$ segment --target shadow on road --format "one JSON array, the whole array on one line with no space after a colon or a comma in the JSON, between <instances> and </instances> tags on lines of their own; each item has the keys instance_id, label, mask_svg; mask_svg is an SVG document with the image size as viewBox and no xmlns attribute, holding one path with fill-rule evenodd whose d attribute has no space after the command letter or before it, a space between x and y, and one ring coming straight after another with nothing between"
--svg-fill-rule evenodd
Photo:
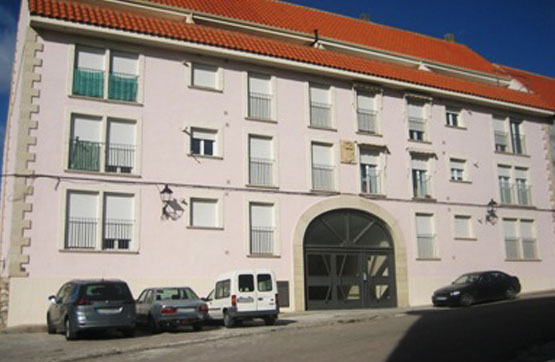
<instances>
[{"instance_id":1,"label":"shadow on road","mask_svg":"<svg viewBox=\"0 0 555 362\"><path fill-rule=\"evenodd\" d=\"M407 314L420 317L411 327L388 358L387 362L415 361L484 362L508 362L534 347L555 340L555 297L542 297L544 298L525 299L477 305L467 308L441 308L425 311L413 311Z\"/></svg>"}]
</instances>

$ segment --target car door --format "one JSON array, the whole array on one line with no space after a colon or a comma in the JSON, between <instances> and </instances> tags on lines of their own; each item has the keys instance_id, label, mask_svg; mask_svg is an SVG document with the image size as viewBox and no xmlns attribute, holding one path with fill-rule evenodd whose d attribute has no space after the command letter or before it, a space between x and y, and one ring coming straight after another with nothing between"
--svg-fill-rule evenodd
<instances>
[{"instance_id":1,"label":"car door","mask_svg":"<svg viewBox=\"0 0 555 362\"><path fill-rule=\"evenodd\" d=\"M214 298L211 302L209 306L209 312L210 316L214 319L223 319L223 308L231 306L230 298L231 280L226 278L225 280L221 280L216 283L214 294Z\"/></svg>"},{"instance_id":2,"label":"car door","mask_svg":"<svg viewBox=\"0 0 555 362\"><path fill-rule=\"evenodd\" d=\"M51 306L50 311L50 316L51 320L56 326L60 326L63 324L65 316L67 312L67 304L69 297L73 284L67 283L61 287L56 296L56 303Z\"/></svg>"},{"instance_id":3,"label":"car door","mask_svg":"<svg viewBox=\"0 0 555 362\"><path fill-rule=\"evenodd\" d=\"M272 275L269 273L258 273L256 276L257 307L257 311L261 311L276 310L276 300L275 298L276 292L274 289L275 284Z\"/></svg>"},{"instance_id":4,"label":"car door","mask_svg":"<svg viewBox=\"0 0 555 362\"><path fill-rule=\"evenodd\" d=\"M490 300L495 298L495 291L493 283L493 279L490 273L485 273L479 276L477 283L477 300L480 301Z\"/></svg>"},{"instance_id":5,"label":"car door","mask_svg":"<svg viewBox=\"0 0 555 362\"><path fill-rule=\"evenodd\" d=\"M136 305L136 309L137 319L139 323L144 324L147 322L148 314L149 307L150 305L147 301L149 295L152 295L152 290L147 289L142 292L137 300Z\"/></svg>"},{"instance_id":6,"label":"car door","mask_svg":"<svg viewBox=\"0 0 555 362\"><path fill-rule=\"evenodd\" d=\"M255 275L251 273L242 273L237 276L237 291L236 295L237 305L237 310L240 312L244 312L249 313L258 311L257 310L258 295L255 286Z\"/></svg>"}]
</instances>

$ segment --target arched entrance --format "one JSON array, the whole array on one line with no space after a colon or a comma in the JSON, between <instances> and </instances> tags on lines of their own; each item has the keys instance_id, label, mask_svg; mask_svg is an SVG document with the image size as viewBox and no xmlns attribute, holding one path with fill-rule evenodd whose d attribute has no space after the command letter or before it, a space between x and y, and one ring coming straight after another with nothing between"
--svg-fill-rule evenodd
<instances>
[{"instance_id":1,"label":"arched entrance","mask_svg":"<svg viewBox=\"0 0 555 362\"><path fill-rule=\"evenodd\" d=\"M304 255L305 301L307 310L316 309L365 308L393 307L397 305L397 296L395 270L395 257L392 237L385 223L377 217L369 213L355 209L345 208L328 211L314 218L306 229L303 243Z\"/></svg>"}]
</instances>

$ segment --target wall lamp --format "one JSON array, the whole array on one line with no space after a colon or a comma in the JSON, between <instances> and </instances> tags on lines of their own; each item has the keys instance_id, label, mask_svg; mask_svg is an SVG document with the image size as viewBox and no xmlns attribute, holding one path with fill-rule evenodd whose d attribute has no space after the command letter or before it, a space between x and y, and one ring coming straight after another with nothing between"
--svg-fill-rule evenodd
<instances>
[{"instance_id":1,"label":"wall lamp","mask_svg":"<svg viewBox=\"0 0 555 362\"><path fill-rule=\"evenodd\" d=\"M493 224L491 225L495 225L498 219L497 212L497 208L498 204L495 200L491 199L487 205L486 218L486 222Z\"/></svg>"},{"instance_id":2,"label":"wall lamp","mask_svg":"<svg viewBox=\"0 0 555 362\"><path fill-rule=\"evenodd\" d=\"M168 207L170 202L172 199L173 191L169 188L168 184L166 184L160 194L161 199L164 204L164 205L162 209L162 214L163 216L167 216L169 215L168 211Z\"/></svg>"}]
</instances>

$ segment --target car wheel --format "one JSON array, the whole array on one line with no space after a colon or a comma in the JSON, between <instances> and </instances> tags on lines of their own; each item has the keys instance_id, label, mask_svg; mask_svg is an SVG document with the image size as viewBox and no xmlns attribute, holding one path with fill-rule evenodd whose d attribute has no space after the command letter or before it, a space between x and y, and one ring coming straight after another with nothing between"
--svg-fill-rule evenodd
<instances>
[{"instance_id":1,"label":"car wheel","mask_svg":"<svg viewBox=\"0 0 555 362\"><path fill-rule=\"evenodd\" d=\"M77 332L75 331L73 326L69 318L67 317L66 316L65 323L65 339L69 341L77 339Z\"/></svg>"},{"instance_id":2,"label":"car wheel","mask_svg":"<svg viewBox=\"0 0 555 362\"><path fill-rule=\"evenodd\" d=\"M234 327L235 323L235 321L233 317L228 314L230 313L225 312L224 315L224 325L226 328L230 328Z\"/></svg>"},{"instance_id":3,"label":"car wheel","mask_svg":"<svg viewBox=\"0 0 555 362\"><path fill-rule=\"evenodd\" d=\"M125 328L127 329L122 329L121 332L125 338L130 338L134 337L135 333L135 332L134 328Z\"/></svg>"},{"instance_id":4,"label":"car wheel","mask_svg":"<svg viewBox=\"0 0 555 362\"><path fill-rule=\"evenodd\" d=\"M149 329L152 334L156 334L160 333L160 328L158 324L152 316L149 316L148 323Z\"/></svg>"},{"instance_id":5,"label":"car wheel","mask_svg":"<svg viewBox=\"0 0 555 362\"><path fill-rule=\"evenodd\" d=\"M473 304L474 302L473 296L467 293L466 293L461 296L460 303L461 306L467 307Z\"/></svg>"},{"instance_id":6,"label":"car wheel","mask_svg":"<svg viewBox=\"0 0 555 362\"><path fill-rule=\"evenodd\" d=\"M274 316L266 316L268 317L264 317L264 321L265 325L271 326L269 325L274 325L276 321L276 317Z\"/></svg>"},{"instance_id":7,"label":"car wheel","mask_svg":"<svg viewBox=\"0 0 555 362\"><path fill-rule=\"evenodd\" d=\"M47 330L48 334L55 334L56 332L56 328L54 324L52 322L48 313L47 316Z\"/></svg>"},{"instance_id":8,"label":"car wheel","mask_svg":"<svg viewBox=\"0 0 555 362\"><path fill-rule=\"evenodd\" d=\"M507 289L505 295L506 299L514 299L516 296L516 291L511 287Z\"/></svg>"},{"instance_id":9,"label":"car wheel","mask_svg":"<svg viewBox=\"0 0 555 362\"><path fill-rule=\"evenodd\" d=\"M203 326L201 322L194 322L192 325L194 331L198 331L197 332L202 330Z\"/></svg>"}]
</instances>

